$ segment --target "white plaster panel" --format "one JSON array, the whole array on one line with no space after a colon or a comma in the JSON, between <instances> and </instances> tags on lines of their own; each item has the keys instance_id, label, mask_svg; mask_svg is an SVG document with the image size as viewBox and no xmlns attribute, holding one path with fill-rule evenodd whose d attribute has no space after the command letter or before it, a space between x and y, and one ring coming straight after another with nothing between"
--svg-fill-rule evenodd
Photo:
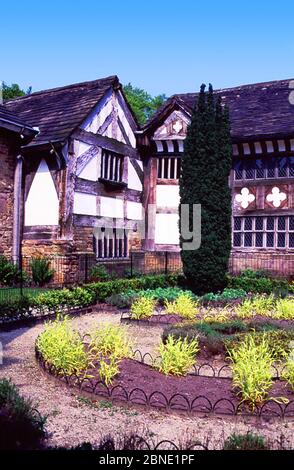
<instances>
[{"instance_id":1,"label":"white plaster panel","mask_svg":"<svg viewBox=\"0 0 294 470\"><path fill-rule=\"evenodd\" d=\"M178 214L164 214L156 214L155 227L155 243L160 244L179 244L179 229L178 224L179 218Z\"/></svg>"},{"instance_id":2,"label":"white plaster panel","mask_svg":"<svg viewBox=\"0 0 294 470\"><path fill-rule=\"evenodd\" d=\"M137 202L129 201L127 201L127 218L131 220L142 220L142 204Z\"/></svg>"},{"instance_id":3,"label":"white plaster panel","mask_svg":"<svg viewBox=\"0 0 294 470\"><path fill-rule=\"evenodd\" d=\"M128 159L128 188L136 190L142 191L142 184L138 175L136 171L129 158ZM140 160L136 160L141 169L143 170L143 164Z\"/></svg>"},{"instance_id":4,"label":"white plaster panel","mask_svg":"<svg viewBox=\"0 0 294 470\"><path fill-rule=\"evenodd\" d=\"M180 202L179 190L179 186L177 185L157 185L156 188L156 198L157 206L160 207L178 207Z\"/></svg>"},{"instance_id":5,"label":"white plaster panel","mask_svg":"<svg viewBox=\"0 0 294 470\"><path fill-rule=\"evenodd\" d=\"M97 211L96 196L94 195L84 193L80 192L75 192L74 197L74 212L75 214L96 216L97 215Z\"/></svg>"},{"instance_id":6,"label":"white plaster panel","mask_svg":"<svg viewBox=\"0 0 294 470\"><path fill-rule=\"evenodd\" d=\"M58 225L59 211L59 202L58 197L53 180L45 160L41 160L40 164L33 180L25 205L25 226L48 225Z\"/></svg>"},{"instance_id":7,"label":"white plaster panel","mask_svg":"<svg viewBox=\"0 0 294 470\"><path fill-rule=\"evenodd\" d=\"M114 198L101 196L100 201L100 215L105 217L118 218L123 218L124 216L123 200L118 198Z\"/></svg>"},{"instance_id":8,"label":"white plaster panel","mask_svg":"<svg viewBox=\"0 0 294 470\"><path fill-rule=\"evenodd\" d=\"M96 154L89 162L88 162L79 175L79 177L84 179L93 181L97 181L98 177L98 158Z\"/></svg>"},{"instance_id":9,"label":"white plaster panel","mask_svg":"<svg viewBox=\"0 0 294 470\"><path fill-rule=\"evenodd\" d=\"M94 109L89 115L84 122L82 126L85 130L91 132L96 133L100 127L104 122L106 118L111 112L113 108L113 104L111 99L112 93L110 89L102 98Z\"/></svg>"},{"instance_id":10,"label":"white plaster panel","mask_svg":"<svg viewBox=\"0 0 294 470\"><path fill-rule=\"evenodd\" d=\"M88 151L91 147L92 146L88 144L81 141L78 141L78 148L77 157L81 156L83 154Z\"/></svg>"}]
</instances>

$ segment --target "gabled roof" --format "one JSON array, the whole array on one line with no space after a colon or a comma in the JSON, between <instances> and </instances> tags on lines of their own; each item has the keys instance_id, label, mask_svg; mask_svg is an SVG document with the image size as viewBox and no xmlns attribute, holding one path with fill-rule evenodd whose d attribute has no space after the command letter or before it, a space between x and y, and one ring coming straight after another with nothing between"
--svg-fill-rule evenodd
<instances>
[{"instance_id":1,"label":"gabled roof","mask_svg":"<svg viewBox=\"0 0 294 470\"><path fill-rule=\"evenodd\" d=\"M37 133L31 126L18 116L13 113L8 109L4 106L0 104L0 127L15 133L22 134L23 138L29 140L33 138Z\"/></svg>"},{"instance_id":2,"label":"gabled roof","mask_svg":"<svg viewBox=\"0 0 294 470\"><path fill-rule=\"evenodd\" d=\"M232 88L215 90L215 95L219 95L223 104L228 106L230 112L231 128L231 134L233 138L237 139L272 136L294 135L294 80L289 79L255 84L244 85ZM188 93L173 95L156 113L143 128L144 133L154 129L174 107L179 107L190 114L195 106L198 93ZM292 105L290 101L290 96L291 90L293 93Z\"/></svg>"},{"instance_id":3,"label":"gabled roof","mask_svg":"<svg viewBox=\"0 0 294 470\"><path fill-rule=\"evenodd\" d=\"M120 87L119 81L117 76L112 76L100 79L42 91L33 93L7 102L5 104L6 109L15 113L31 125L39 128L40 132L31 145L40 145L49 142L59 142L63 141L71 134L74 129L82 123L97 103L104 95L106 91L112 87Z\"/></svg>"}]
</instances>

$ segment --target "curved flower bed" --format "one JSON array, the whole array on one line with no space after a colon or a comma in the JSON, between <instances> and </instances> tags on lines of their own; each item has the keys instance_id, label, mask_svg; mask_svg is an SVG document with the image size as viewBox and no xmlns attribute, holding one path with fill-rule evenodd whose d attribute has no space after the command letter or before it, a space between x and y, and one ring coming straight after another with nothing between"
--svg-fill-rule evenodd
<instances>
[{"instance_id":1,"label":"curved flower bed","mask_svg":"<svg viewBox=\"0 0 294 470\"><path fill-rule=\"evenodd\" d=\"M120 364L120 371L112 386L107 386L100 379L98 369L93 369L89 372L90 378L74 375L68 376L45 361L36 348L36 358L43 369L68 385L95 397L101 397L126 403L173 411L183 411L191 413L198 413L228 415L240 415L266 417L294 418L294 394L289 391L285 383L277 380L272 387L270 394L271 399L267 400L262 406L256 407L253 411L246 407L240 402L232 390L232 383L230 378L197 374L191 374L184 377L165 376L149 365L133 359L123 359ZM288 397L288 404L277 403L273 397Z\"/></svg>"}]
</instances>

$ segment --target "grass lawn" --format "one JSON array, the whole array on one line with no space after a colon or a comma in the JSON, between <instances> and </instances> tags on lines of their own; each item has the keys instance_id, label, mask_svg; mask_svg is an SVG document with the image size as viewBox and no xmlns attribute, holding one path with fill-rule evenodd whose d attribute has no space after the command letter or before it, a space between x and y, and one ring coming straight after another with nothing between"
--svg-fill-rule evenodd
<instances>
[{"instance_id":1,"label":"grass lawn","mask_svg":"<svg viewBox=\"0 0 294 470\"><path fill-rule=\"evenodd\" d=\"M0 288L0 302L11 301L17 300L20 298L21 294L21 289L18 287L13 288L15 287L9 288L11 287ZM27 295L34 296L38 295L39 293L47 291L49 289L41 288L29 288L27 287L22 289L22 291L23 295Z\"/></svg>"}]
</instances>

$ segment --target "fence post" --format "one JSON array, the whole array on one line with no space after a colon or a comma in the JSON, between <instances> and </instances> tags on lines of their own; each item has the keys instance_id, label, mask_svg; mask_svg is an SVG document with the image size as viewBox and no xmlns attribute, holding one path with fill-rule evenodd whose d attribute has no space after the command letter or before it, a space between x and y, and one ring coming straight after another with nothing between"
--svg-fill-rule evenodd
<instances>
[{"instance_id":1,"label":"fence post","mask_svg":"<svg viewBox=\"0 0 294 470\"><path fill-rule=\"evenodd\" d=\"M165 275L169 274L168 273L168 251L165 251Z\"/></svg>"},{"instance_id":2,"label":"fence post","mask_svg":"<svg viewBox=\"0 0 294 470\"><path fill-rule=\"evenodd\" d=\"M23 259L22 254L20 249L19 259L20 273L20 295L21 301L23 298Z\"/></svg>"},{"instance_id":3,"label":"fence post","mask_svg":"<svg viewBox=\"0 0 294 470\"><path fill-rule=\"evenodd\" d=\"M130 251L130 276L132 279L133 275L133 253L131 249Z\"/></svg>"},{"instance_id":4,"label":"fence post","mask_svg":"<svg viewBox=\"0 0 294 470\"><path fill-rule=\"evenodd\" d=\"M85 266L84 264L85 271L84 282L87 283L88 279L88 255L86 252L85 257Z\"/></svg>"}]
</instances>

